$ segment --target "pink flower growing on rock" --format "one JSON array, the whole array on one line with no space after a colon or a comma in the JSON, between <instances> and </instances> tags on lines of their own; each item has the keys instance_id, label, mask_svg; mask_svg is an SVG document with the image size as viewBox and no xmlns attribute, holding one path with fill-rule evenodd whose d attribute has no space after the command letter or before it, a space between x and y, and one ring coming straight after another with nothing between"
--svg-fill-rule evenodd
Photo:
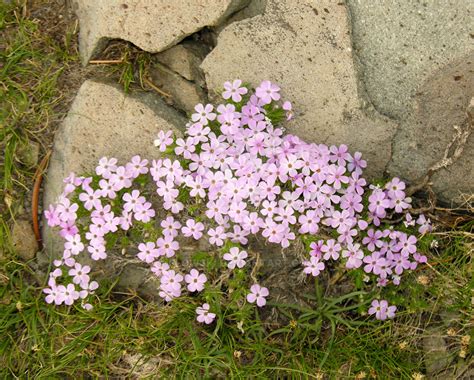
<instances>
[{"instance_id":1,"label":"pink flower growing on rock","mask_svg":"<svg viewBox=\"0 0 474 380\"><path fill-rule=\"evenodd\" d=\"M64 244L64 248L70 251L72 255L77 255L84 250L84 245L81 241L81 238L79 234L74 234L76 235L67 235L66 238L66 243Z\"/></svg>"},{"instance_id":2,"label":"pink flower growing on rock","mask_svg":"<svg viewBox=\"0 0 474 380\"><path fill-rule=\"evenodd\" d=\"M157 138L154 140L154 144L157 148L158 146L159 151L164 152L167 148L167 147L173 143L173 137L172 139L173 132L171 131L163 132L165 131L159 131Z\"/></svg>"},{"instance_id":3,"label":"pink flower growing on rock","mask_svg":"<svg viewBox=\"0 0 474 380\"><path fill-rule=\"evenodd\" d=\"M263 307L266 303L266 298L269 294L269 290L265 287L261 287L259 284L255 284L251 286L250 291L246 298L249 303L256 303L258 307Z\"/></svg>"},{"instance_id":4,"label":"pink flower growing on rock","mask_svg":"<svg viewBox=\"0 0 474 380\"><path fill-rule=\"evenodd\" d=\"M256 88L256 92L255 93L258 98L265 104L268 104L272 102L272 100L279 100L281 96L279 95L280 88L278 85L274 84L269 81L262 81L259 87Z\"/></svg>"},{"instance_id":5,"label":"pink flower growing on rock","mask_svg":"<svg viewBox=\"0 0 474 380\"><path fill-rule=\"evenodd\" d=\"M196 113L192 114L191 118L193 122L202 124L203 125L207 125L209 121L211 121L215 120L217 115L216 114L212 112L214 107L210 104L206 104L204 107L204 105L200 103L195 106L195 109Z\"/></svg>"},{"instance_id":6,"label":"pink flower growing on rock","mask_svg":"<svg viewBox=\"0 0 474 380\"><path fill-rule=\"evenodd\" d=\"M235 102L240 102L242 99L242 95L243 95L247 94L248 90L246 87L241 87L242 83L242 81L238 79L237 79L232 82L232 83L228 81L224 83L224 87L225 91L222 93L222 97L225 99L233 98L231 99Z\"/></svg>"},{"instance_id":7,"label":"pink flower growing on rock","mask_svg":"<svg viewBox=\"0 0 474 380\"><path fill-rule=\"evenodd\" d=\"M244 267L246 263L245 258L249 257L246 251L240 251L238 247L234 247L230 248L229 253L225 253L223 256L224 260L228 261L228 265L227 265L229 269L233 269L236 267L240 268Z\"/></svg>"}]
</instances>

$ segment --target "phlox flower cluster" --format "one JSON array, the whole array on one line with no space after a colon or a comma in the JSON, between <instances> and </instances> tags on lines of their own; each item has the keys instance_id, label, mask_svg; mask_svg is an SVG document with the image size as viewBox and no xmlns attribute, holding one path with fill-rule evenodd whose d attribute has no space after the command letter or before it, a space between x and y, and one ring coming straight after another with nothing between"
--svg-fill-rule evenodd
<instances>
[{"instance_id":1,"label":"phlox flower cluster","mask_svg":"<svg viewBox=\"0 0 474 380\"><path fill-rule=\"evenodd\" d=\"M166 154L161 158L149 161L137 156L121 167L115 158L101 158L94 177L78 177L73 174L65 180L65 189L58 202L45 213L49 226L58 226L65 241L63 258L55 262L57 269L50 275L47 302L71 304L76 299L83 299L97 288L89 279L90 267L81 267L75 258L83 252L95 261L107 258L106 237L119 231L127 231L135 225L153 222L159 223L161 235L155 240L137 243L137 258L147 264L160 280L160 296L168 302L182 294L184 286L188 292L195 293L205 290L207 276L194 268L186 274L169 260L179 252L178 235L197 240L206 239L221 251L228 270L243 270L251 258L242 247L246 245L252 235L261 235L269 242L286 248L297 239L310 240L308 257L302 263L304 273L317 276L335 262L342 260L348 270L360 269L371 275L380 288L390 283L398 285L403 273L426 261L426 257L417 252L415 235L384 226L383 219L396 214L406 214L406 226L418 224L420 235L430 230L430 222L422 215L416 221L410 216L411 199L406 196L404 183L396 177L381 187L369 186L362 175L367 164L359 152L351 154L347 146L308 143L277 126L280 121L293 119L292 105L287 100L281 104L280 87L265 80L252 93L238 80L224 83L223 97L227 102L216 106L197 104L183 136L173 136L172 132L160 131L153 145ZM157 222L153 205L140 190L133 188L135 179L148 175L152 178L155 190L169 216ZM269 290L253 283L246 297L247 302L265 306ZM196 309L199 322L212 323L215 317L206 303ZM73 282L57 286L56 279L62 275L61 266L73 268L68 273ZM78 224L78 209L88 211L90 223L79 229ZM380 319L392 316L395 310L383 304L375 316ZM190 204L199 207L193 214L187 210ZM328 236L332 238L321 239L317 236Z\"/></svg>"}]
</instances>

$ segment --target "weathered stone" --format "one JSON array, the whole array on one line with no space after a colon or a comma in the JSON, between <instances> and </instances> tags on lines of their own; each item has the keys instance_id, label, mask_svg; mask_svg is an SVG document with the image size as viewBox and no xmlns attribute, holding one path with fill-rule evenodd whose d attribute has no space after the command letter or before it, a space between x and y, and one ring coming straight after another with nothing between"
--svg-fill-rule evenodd
<instances>
[{"instance_id":1,"label":"weathered stone","mask_svg":"<svg viewBox=\"0 0 474 380\"><path fill-rule=\"evenodd\" d=\"M472 20L474 9L474 2L467 0L427 1L412 1L398 0L386 1L348 0L353 29L353 42L355 50L363 66L363 80L370 99L379 111L389 116L403 119L411 107L411 100L420 85L438 69L452 61L461 58L473 50Z\"/></svg>"},{"instance_id":2,"label":"weathered stone","mask_svg":"<svg viewBox=\"0 0 474 380\"><path fill-rule=\"evenodd\" d=\"M206 94L199 85L189 81L157 62L150 70L150 74L154 84L162 90L172 96L168 100L179 108L189 113L194 112L194 106L199 103L204 103L208 100Z\"/></svg>"},{"instance_id":3,"label":"weathered stone","mask_svg":"<svg viewBox=\"0 0 474 380\"><path fill-rule=\"evenodd\" d=\"M38 244L35 237L33 229L31 225L28 221L22 220L17 220L13 225L11 233L12 243L14 249L16 254L22 259L26 261L30 260L34 258L38 250Z\"/></svg>"},{"instance_id":4,"label":"weathered stone","mask_svg":"<svg viewBox=\"0 0 474 380\"><path fill-rule=\"evenodd\" d=\"M445 369L449 364L449 356L447 350L447 346L445 341L443 337L443 331L439 329L435 328L431 328L426 331L426 336L423 340L424 358L425 365L427 374L431 376L435 375L439 372Z\"/></svg>"},{"instance_id":5,"label":"weathered stone","mask_svg":"<svg viewBox=\"0 0 474 380\"><path fill-rule=\"evenodd\" d=\"M327 143L347 143L351 150L360 150L369 161L367 175L381 175L391 156L391 140L397 125L366 108L368 104L362 104L358 93L356 72L354 66L346 7L342 4L327 0L319 2L314 5L303 2L269 0L265 9L265 13L243 21L233 23L223 30L219 36L217 46L206 58L201 66L205 73L209 90L221 89L223 82L237 78L255 85L266 78L281 85L284 98L292 101L297 118L286 126L288 130L312 142Z\"/></svg>"},{"instance_id":6,"label":"weathered stone","mask_svg":"<svg viewBox=\"0 0 474 380\"><path fill-rule=\"evenodd\" d=\"M230 17L221 24L214 29L219 33L223 29L229 25L234 22L240 21L251 18L264 13L267 4L267 0L250 0L249 4L241 10L237 12Z\"/></svg>"},{"instance_id":7,"label":"weathered stone","mask_svg":"<svg viewBox=\"0 0 474 380\"><path fill-rule=\"evenodd\" d=\"M196 44L184 43L172 47L163 52L156 55L156 60L186 79L194 82L200 85L204 84L204 79L199 67L206 54L206 51L204 47Z\"/></svg>"},{"instance_id":8,"label":"weathered stone","mask_svg":"<svg viewBox=\"0 0 474 380\"><path fill-rule=\"evenodd\" d=\"M158 130L174 130L176 135L180 135L179 127L184 128L186 121L173 109L151 94L125 95L118 87L93 81L86 81L80 88L68 114L55 136L54 149L50 162L46 179L44 201L45 207L54 202L63 189L63 180L72 171L79 175L92 172L102 156L116 157L121 163L125 163L133 156L137 154L150 160L160 157L158 149L152 145ZM52 257L57 257L62 253L64 241L49 227L45 226L43 230L45 249L39 260L45 264L49 263ZM100 264L94 269L103 271L105 277L113 273L118 273L128 265L140 265L137 259L123 258L118 254L108 259L106 264Z\"/></svg>"},{"instance_id":9,"label":"weathered stone","mask_svg":"<svg viewBox=\"0 0 474 380\"><path fill-rule=\"evenodd\" d=\"M101 51L110 39L122 39L133 43L143 50L156 53L164 50L176 44L184 38L206 26L215 26L231 14L245 6L248 0L177 0L172 2L164 0L124 0L119 2L111 0L92 1L86 0L75 0L76 12L80 22L80 34L79 39L81 56L84 64Z\"/></svg>"},{"instance_id":10,"label":"weathered stone","mask_svg":"<svg viewBox=\"0 0 474 380\"><path fill-rule=\"evenodd\" d=\"M394 141L394 148L393 159L389 166L390 173L402 176L410 181L414 181L424 176L430 167L441 161L447 148L458 132L454 126L468 133L472 132L472 125L468 125L466 110L474 93L474 53L462 59L439 70L431 77L426 80L418 90L410 116L402 123ZM455 200L458 204L460 194L472 194L474 190L474 173L472 166L474 159L474 137L472 133L464 145L463 153L453 164L436 172L432 178L433 188L440 198L445 201ZM449 151L451 156L458 143L456 141Z\"/></svg>"}]
</instances>

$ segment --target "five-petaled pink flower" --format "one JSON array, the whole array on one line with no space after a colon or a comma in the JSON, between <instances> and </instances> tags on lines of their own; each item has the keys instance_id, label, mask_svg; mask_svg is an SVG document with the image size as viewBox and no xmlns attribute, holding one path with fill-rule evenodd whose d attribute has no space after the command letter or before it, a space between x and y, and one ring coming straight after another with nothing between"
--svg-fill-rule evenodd
<instances>
[{"instance_id":1,"label":"five-petaled pink flower","mask_svg":"<svg viewBox=\"0 0 474 380\"><path fill-rule=\"evenodd\" d=\"M228 261L228 265L227 265L229 269L233 269L236 267L240 268L244 267L246 263L245 258L249 257L246 251L240 251L238 247L234 247L230 248L229 252L224 254L223 256L224 260Z\"/></svg>"},{"instance_id":2,"label":"five-petaled pink flower","mask_svg":"<svg viewBox=\"0 0 474 380\"><path fill-rule=\"evenodd\" d=\"M225 99L233 98L231 99L235 102L240 102L242 99L242 95L246 94L248 91L246 87L241 87L242 81L238 79L231 82L226 82L224 83L224 87L225 91L222 93L222 97Z\"/></svg>"},{"instance_id":3,"label":"five-petaled pink flower","mask_svg":"<svg viewBox=\"0 0 474 380\"><path fill-rule=\"evenodd\" d=\"M373 300L369 309L368 313L371 315L375 314L376 319L383 320L387 319L388 318L394 318L396 310L396 306L388 306L388 302L385 300Z\"/></svg>"},{"instance_id":4,"label":"five-petaled pink flower","mask_svg":"<svg viewBox=\"0 0 474 380\"><path fill-rule=\"evenodd\" d=\"M261 287L259 284L255 284L251 286L250 291L246 298L249 303L255 303L260 307L264 306L266 303L266 298L269 294L269 290L265 287Z\"/></svg>"},{"instance_id":5,"label":"five-petaled pink flower","mask_svg":"<svg viewBox=\"0 0 474 380\"><path fill-rule=\"evenodd\" d=\"M203 290L204 289L204 285L207 281L207 277L203 274L201 273L197 270L193 268L194 269L191 269L190 273L185 275L184 279L188 285L187 288L190 292L195 292L195 291L199 292Z\"/></svg>"},{"instance_id":6,"label":"five-petaled pink flower","mask_svg":"<svg viewBox=\"0 0 474 380\"><path fill-rule=\"evenodd\" d=\"M214 320L216 316L216 314L209 311L210 310L210 306L208 303L204 303L203 305L196 308L197 320L198 322L207 324L211 324Z\"/></svg>"}]
</instances>

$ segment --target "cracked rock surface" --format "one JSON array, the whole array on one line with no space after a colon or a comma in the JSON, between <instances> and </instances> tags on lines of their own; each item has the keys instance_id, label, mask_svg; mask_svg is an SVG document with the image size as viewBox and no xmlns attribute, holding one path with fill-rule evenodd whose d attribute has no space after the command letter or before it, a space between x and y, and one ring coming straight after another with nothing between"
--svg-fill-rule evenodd
<instances>
[{"instance_id":1,"label":"cracked rock surface","mask_svg":"<svg viewBox=\"0 0 474 380\"><path fill-rule=\"evenodd\" d=\"M176 44L189 35L207 26L217 25L228 16L245 6L249 0L124 0L120 1L112 0L75 0L76 13L80 23L80 31L79 40L81 57L84 64L101 51L110 39L122 39L130 42L142 49L149 52L160 52Z\"/></svg>"}]
</instances>

